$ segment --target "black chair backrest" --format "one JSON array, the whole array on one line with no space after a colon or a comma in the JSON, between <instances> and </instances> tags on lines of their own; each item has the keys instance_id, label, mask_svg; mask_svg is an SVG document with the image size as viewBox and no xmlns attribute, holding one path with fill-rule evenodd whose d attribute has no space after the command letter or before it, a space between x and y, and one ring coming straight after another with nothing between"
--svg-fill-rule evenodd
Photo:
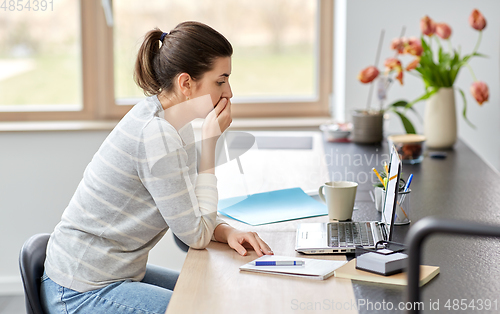
<instances>
[{"instance_id":1,"label":"black chair backrest","mask_svg":"<svg viewBox=\"0 0 500 314\"><path fill-rule=\"evenodd\" d=\"M187 252L188 252L189 248L189 246L187 245L174 234L172 232L174 239L174 240L177 245L182 251Z\"/></svg>"},{"instance_id":2,"label":"black chair backrest","mask_svg":"<svg viewBox=\"0 0 500 314\"><path fill-rule=\"evenodd\" d=\"M26 308L27 314L43 314L43 312L40 301L40 278L42 277L44 270L44 265L46 254L46 249L50 234L47 233L43 234L37 234L28 239L23 246L20 253L19 262L21 275L24 287Z\"/></svg>"}]
</instances>

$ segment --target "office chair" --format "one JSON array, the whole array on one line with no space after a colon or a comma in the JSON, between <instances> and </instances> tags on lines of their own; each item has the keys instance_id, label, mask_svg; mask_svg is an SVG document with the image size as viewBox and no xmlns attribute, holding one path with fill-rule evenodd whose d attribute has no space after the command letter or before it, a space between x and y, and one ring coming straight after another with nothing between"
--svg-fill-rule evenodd
<instances>
[{"instance_id":1,"label":"office chair","mask_svg":"<svg viewBox=\"0 0 500 314\"><path fill-rule=\"evenodd\" d=\"M40 278L42 277L44 270L44 264L46 256L46 249L50 234L46 233L33 235L25 242L21 250L19 258L19 265L25 293L25 303L27 314L43 314L43 312L40 301Z\"/></svg>"},{"instance_id":2,"label":"office chair","mask_svg":"<svg viewBox=\"0 0 500 314\"><path fill-rule=\"evenodd\" d=\"M408 247L408 285L406 298L408 303L415 304L420 303L420 289L419 285L420 271L420 266L422 259L421 247L427 237L436 234L456 234L483 237L495 237L500 238L500 225L492 225L475 222L435 218L436 217L427 217L422 219L412 226L407 235L405 241ZM407 312L412 313L420 313L418 306Z\"/></svg>"},{"instance_id":3,"label":"office chair","mask_svg":"<svg viewBox=\"0 0 500 314\"><path fill-rule=\"evenodd\" d=\"M181 240L172 232L174 239L175 242L180 249L185 252L188 252L189 248L189 246L187 245Z\"/></svg>"}]
</instances>

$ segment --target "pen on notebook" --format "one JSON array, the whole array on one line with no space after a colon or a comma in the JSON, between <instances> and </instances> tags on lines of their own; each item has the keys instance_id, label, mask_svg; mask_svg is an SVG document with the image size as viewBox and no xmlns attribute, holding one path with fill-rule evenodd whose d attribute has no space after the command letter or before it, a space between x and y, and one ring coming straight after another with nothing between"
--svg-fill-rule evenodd
<instances>
[{"instance_id":1,"label":"pen on notebook","mask_svg":"<svg viewBox=\"0 0 500 314\"><path fill-rule=\"evenodd\" d=\"M256 261L252 263L255 266L302 266L306 263L303 261Z\"/></svg>"}]
</instances>

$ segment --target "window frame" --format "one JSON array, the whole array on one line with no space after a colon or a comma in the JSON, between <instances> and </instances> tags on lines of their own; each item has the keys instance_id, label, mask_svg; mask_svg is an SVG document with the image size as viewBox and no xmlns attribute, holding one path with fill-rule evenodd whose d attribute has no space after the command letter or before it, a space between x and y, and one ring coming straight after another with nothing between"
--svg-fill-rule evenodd
<instances>
[{"instance_id":1,"label":"window frame","mask_svg":"<svg viewBox=\"0 0 500 314\"><path fill-rule=\"evenodd\" d=\"M119 120L133 107L132 103L126 105L118 104L114 94L114 82L113 27L108 26L100 0L80 0L81 33L82 101L82 109L77 111L32 111L0 112L0 121L40 121L81 120ZM318 0L317 26L319 31L318 35L316 68L317 72L317 97L309 99L297 97L293 97L277 99L265 98L250 101L233 102L232 113L234 118L293 117L307 117L330 116L329 106L333 83L333 32L334 0ZM118 102L123 103L123 99Z\"/></svg>"}]
</instances>

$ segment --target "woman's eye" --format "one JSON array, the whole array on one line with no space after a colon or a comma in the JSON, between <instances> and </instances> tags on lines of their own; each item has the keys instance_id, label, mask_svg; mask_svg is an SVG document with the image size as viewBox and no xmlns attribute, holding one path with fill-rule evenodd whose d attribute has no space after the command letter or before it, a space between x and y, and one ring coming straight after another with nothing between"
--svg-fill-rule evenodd
<instances>
[{"instance_id":1,"label":"woman's eye","mask_svg":"<svg viewBox=\"0 0 500 314\"><path fill-rule=\"evenodd\" d=\"M223 81L222 82L218 82L216 83L220 86L226 82Z\"/></svg>"}]
</instances>

